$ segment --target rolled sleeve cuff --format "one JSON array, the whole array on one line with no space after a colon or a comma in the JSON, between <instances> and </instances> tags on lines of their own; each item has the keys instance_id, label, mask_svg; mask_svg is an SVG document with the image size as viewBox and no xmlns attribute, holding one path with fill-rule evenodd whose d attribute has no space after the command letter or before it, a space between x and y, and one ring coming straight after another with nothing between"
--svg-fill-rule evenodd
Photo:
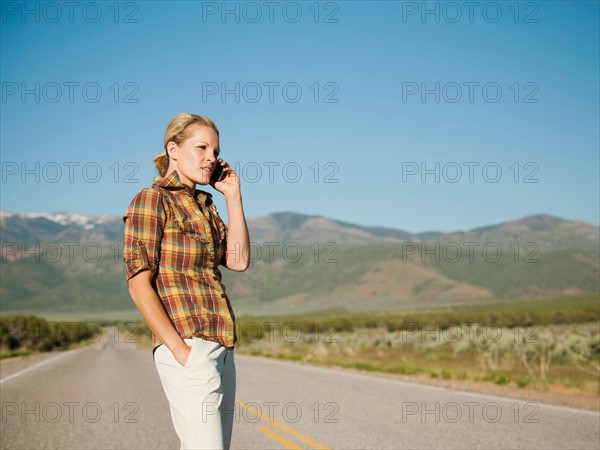
<instances>
[{"instance_id":1,"label":"rolled sleeve cuff","mask_svg":"<svg viewBox=\"0 0 600 450\"><path fill-rule=\"evenodd\" d=\"M149 261L148 255L146 247L141 240L136 243L125 247L123 254L123 258L125 262L126 270L126 280L128 280L143 270L150 270L152 276L156 275L157 269L157 264L153 261Z\"/></svg>"}]
</instances>

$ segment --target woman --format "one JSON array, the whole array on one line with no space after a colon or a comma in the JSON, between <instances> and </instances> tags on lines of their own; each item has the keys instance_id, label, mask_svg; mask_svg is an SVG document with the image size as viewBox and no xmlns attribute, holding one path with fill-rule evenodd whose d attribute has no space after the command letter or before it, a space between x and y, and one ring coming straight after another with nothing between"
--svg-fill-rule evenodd
<instances>
[{"instance_id":1,"label":"woman","mask_svg":"<svg viewBox=\"0 0 600 450\"><path fill-rule=\"evenodd\" d=\"M181 441L181 449L226 449L230 446L234 407L236 379L234 357L234 345L237 340L234 314L221 279L219 264L239 273L249 267L249 237L243 210L239 178L227 163L219 159L219 132L215 124L206 117L181 112L171 120L164 135L164 151L152 160L160 175L154 179L151 187L142 189L132 200L124 216L124 258L130 295L152 332L154 362L169 403L174 428ZM210 193L195 187L208 184L223 194L227 203L228 227L224 224L217 212ZM217 163L224 167L221 181L210 180Z\"/></svg>"}]
</instances>

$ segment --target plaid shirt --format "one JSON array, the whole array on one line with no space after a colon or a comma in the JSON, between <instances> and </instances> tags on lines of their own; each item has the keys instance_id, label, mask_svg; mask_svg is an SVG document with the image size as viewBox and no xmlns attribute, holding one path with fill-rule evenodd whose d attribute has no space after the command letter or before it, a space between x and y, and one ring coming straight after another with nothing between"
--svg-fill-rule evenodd
<instances>
[{"instance_id":1,"label":"plaid shirt","mask_svg":"<svg viewBox=\"0 0 600 450\"><path fill-rule=\"evenodd\" d=\"M225 266L227 228L219 216L210 193L196 189L193 196L181 182L178 173L174 171L165 177L155 177L151 187L142 189L132 200L123 218L125 224L123 258L125 262L127 280L147 268L152 274L152 286L157 293L172 323L182 338L199 337L222 344L227 347L233 347L237 339L235 327L235 316L221 280L219 265ZM153 352L163 342L152 332Z\"/></svg>"}]
</instances>

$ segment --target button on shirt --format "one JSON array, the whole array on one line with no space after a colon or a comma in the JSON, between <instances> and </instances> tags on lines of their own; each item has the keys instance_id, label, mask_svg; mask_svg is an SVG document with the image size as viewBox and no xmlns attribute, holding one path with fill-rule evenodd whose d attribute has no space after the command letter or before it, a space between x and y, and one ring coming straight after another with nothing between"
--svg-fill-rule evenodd
<instances>
[{"instance_id":1,"label":"button on shirt","mask_svg":"<svg viewBox=\"0 0 600 450\"><path fill-rule=\"evenodd\" d=\"M152 275L152 287L157 293L172 323L182 338L199 337L222 344L227 347L233 347L237 339L235 327L235 316L221 280L219 265L225 266L227 228L219 216L210 193L196 189L193 195L181 181L176 170L164 177L155 177L151 187L142 189L132 200L123 218L125 224L123 258L125 262L127 281L142 270L149 270ZM163 342L152 332L153 352Z\"/></svg>"}]
</instances>

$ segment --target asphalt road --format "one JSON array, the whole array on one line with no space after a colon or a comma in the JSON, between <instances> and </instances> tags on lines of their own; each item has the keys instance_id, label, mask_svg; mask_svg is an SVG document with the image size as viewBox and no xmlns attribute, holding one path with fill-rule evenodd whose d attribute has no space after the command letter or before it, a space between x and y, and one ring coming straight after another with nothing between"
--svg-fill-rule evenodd
<instances>
[{"instance_id":1,"label":"asphalt road","mask_svg":"<svg viewBox=\"0 0 600 450\"><path fill-rule=\"evenodd\" d=\"M600 449L600 415L594 412L440 388L334 369L315 367L289 362L236 355L238 390L232 449L322 448L341 449L462 449L466 448L529 449ZM77 449L179 449L179 442L173 430L168 407L149 349L140 349L112 332L105 332L100 340L84 348L57 353L36 355L0 365L1 426L0 447L24 449L54 448Z\"/></svg>"}]
</instances>

